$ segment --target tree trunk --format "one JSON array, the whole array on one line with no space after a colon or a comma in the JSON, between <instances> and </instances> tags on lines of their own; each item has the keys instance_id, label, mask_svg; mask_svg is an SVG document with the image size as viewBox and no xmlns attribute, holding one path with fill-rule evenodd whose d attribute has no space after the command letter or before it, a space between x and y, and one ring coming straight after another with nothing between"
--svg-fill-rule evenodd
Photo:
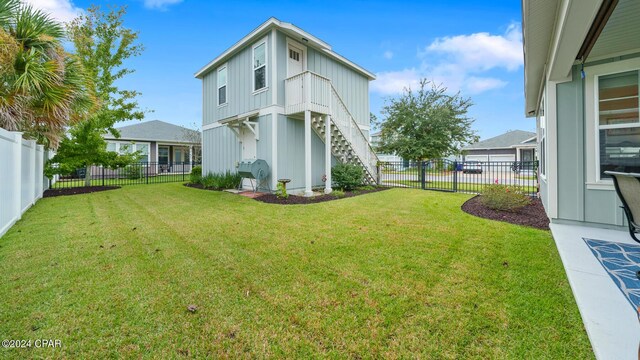
<instances>
[{"instance_id":1,"label":"tree trunk","mask_svg":"<svg viewBox=\"0 0 640 360\"><path fill-rule=\"evenodd\" d=\"M85 186L91 186L91 165L87 165L85 169Z\"/></svg>"}]
</instances>

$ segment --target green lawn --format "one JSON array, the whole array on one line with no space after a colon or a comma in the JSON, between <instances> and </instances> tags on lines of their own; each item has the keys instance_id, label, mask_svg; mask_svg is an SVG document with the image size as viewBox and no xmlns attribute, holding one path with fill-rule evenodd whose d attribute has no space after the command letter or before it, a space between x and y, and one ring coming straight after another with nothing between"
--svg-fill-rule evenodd
<instances>
[{"instance_id":1,"label":"green lawn","mask_svg":"<svg viewBox=\"0 0 640 360\"><path fill-rule=\"evenodd\" d=\"M0 358L174 358L178 357L363 358L513 358L593 358L592 352L550 232L481 219L463 213L459 207L470 195L398 189L311 205L295 206L269 205L232 194L199 190L173 184L131 186L95 194L41 199L0 241L0 335L10 339L62 339L62 349L0 349ZM199 307L191 314L186 309L192 303Z\"/></svg>"}]
</instances>

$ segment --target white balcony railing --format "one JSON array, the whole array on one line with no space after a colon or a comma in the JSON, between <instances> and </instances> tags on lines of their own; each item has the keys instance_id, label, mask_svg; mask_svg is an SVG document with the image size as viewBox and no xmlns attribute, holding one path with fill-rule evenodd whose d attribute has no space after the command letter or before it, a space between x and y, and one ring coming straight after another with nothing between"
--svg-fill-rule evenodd
<instances>
[{"instance_id":1,"label":"white balcony railing","mask_svg":"<svg viewBox=\"0 0 640 360\"><path fill-rule=\"evenodd\" d=\"M363 133L329 79L309 71L285 79L285 113L290 114L300 113L307 110L317 113L330 115L332 122L342 135L349 143L354 152L371 176L375 177L378 158L371 147L367 138Z\"/></svg>"}]
</instances>

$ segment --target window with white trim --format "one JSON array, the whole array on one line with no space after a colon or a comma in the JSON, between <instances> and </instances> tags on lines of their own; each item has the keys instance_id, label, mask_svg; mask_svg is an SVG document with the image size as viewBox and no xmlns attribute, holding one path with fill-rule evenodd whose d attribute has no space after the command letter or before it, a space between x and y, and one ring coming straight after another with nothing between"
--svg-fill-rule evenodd
<instances>
[{"instance_id":1,"label":"window with white trim","mask_svg":"<svg viewBox=\"0 0 640 360\"><path fill-rule=\"evenodd\" d=\"M113 142L107 142L107 145L106 150L112 152L117 152L117 143Z\"/></svg>"},{"instance_id":2,"label":"window with white trim","mask_svg":"<svg viewBox=\"0 0 640 360\"><path fill-rule=\"evenodd\" d=\"M597 136L599 175L601 179L609 178L604 171L640 172L640 127L639 104L639 70L633 70L619 73L597 76Z\"/></svg>"},{"instance_id":3,"label":"window with white trim","mask_svg":"<svg viewBox=\"0 0 640 360\"><path fill-rule=\"evenodd\" d=\"M115 152L122 155L129 154L139 151L140 153L140 162L149 162L150 153L149 155L150 143L138 143L119 141L107 141L107 151Z\"/></svg>"},{"instance_id":4,"label":"window with white trim","mask_svg":"<svg viewBox=\"0 0 640 360\"><path fill-rule=\"evenodd\" d=\"M267 78L266 55L266 41L264 41L253 47L253 88L254 92L263 89L267 87Z\"/></svg>"},{"instance_id":5,"label":"window with white trim","mask_svg":"<svg viewBox=\"0 0 640 360\"><path fill-rule=\"evenodd\" d=\"M136 143L135 146L135 150L139 152L140 154L140 162L148 162L149 156L149 144L145 143Z\"/></svg>"},{"instance_id":6,"label":"window with white trim","mask_svg":"<svg viewBox=\"0 0 640 360\"><path fill-rule=\"evenodd\" d=\"M545 104L545 92L543 91L542 99L541 99L537 113L538 129L538 141L540 149L539 150L539 171L542 176L546 176L547 170L547 139L546 135L547 129L546 130Z\"/></svg>"},{"instance_id":7,"label":"window with white trim","mask_svg":"<svg viewBox=\"0 0 640 360\"><path fill-rule=\"evenodd\" d=\"M217 100L219 106L227 104L227 66L225 65L218 69L217 74Z\"/></svg>"}]
</instances>

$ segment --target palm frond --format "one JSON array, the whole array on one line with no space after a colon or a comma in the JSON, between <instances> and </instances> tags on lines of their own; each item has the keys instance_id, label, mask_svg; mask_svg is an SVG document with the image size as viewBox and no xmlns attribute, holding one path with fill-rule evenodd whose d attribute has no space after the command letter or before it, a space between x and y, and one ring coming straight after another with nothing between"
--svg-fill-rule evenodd
<instances>
[{"instance_id":1,"label":"palm frond","mask_svg":"<svg viewBox=\"0 0 640 360\"><path fill-rule=\"evenodd\" d=\"M17 41L20 42L25 49L29 49L34 48L43 53L45 53L51 49L59 46L65 34L63 26L58 22L42 11L35 9L29 5L23 5L19 10L16 17L16 21L14 30Z\"/></svg>"},{"instance_id":2,"label":"palm frond","mask_svg":"<svg viewBox=\"0 0 640 360\"><path fill-rule=\"evenodd\" d=\"M6 29L12 26L14 22L15 16L19 8L20 4L20 0L0 0L0 28Z\"/></svg>"}]
</instances>

